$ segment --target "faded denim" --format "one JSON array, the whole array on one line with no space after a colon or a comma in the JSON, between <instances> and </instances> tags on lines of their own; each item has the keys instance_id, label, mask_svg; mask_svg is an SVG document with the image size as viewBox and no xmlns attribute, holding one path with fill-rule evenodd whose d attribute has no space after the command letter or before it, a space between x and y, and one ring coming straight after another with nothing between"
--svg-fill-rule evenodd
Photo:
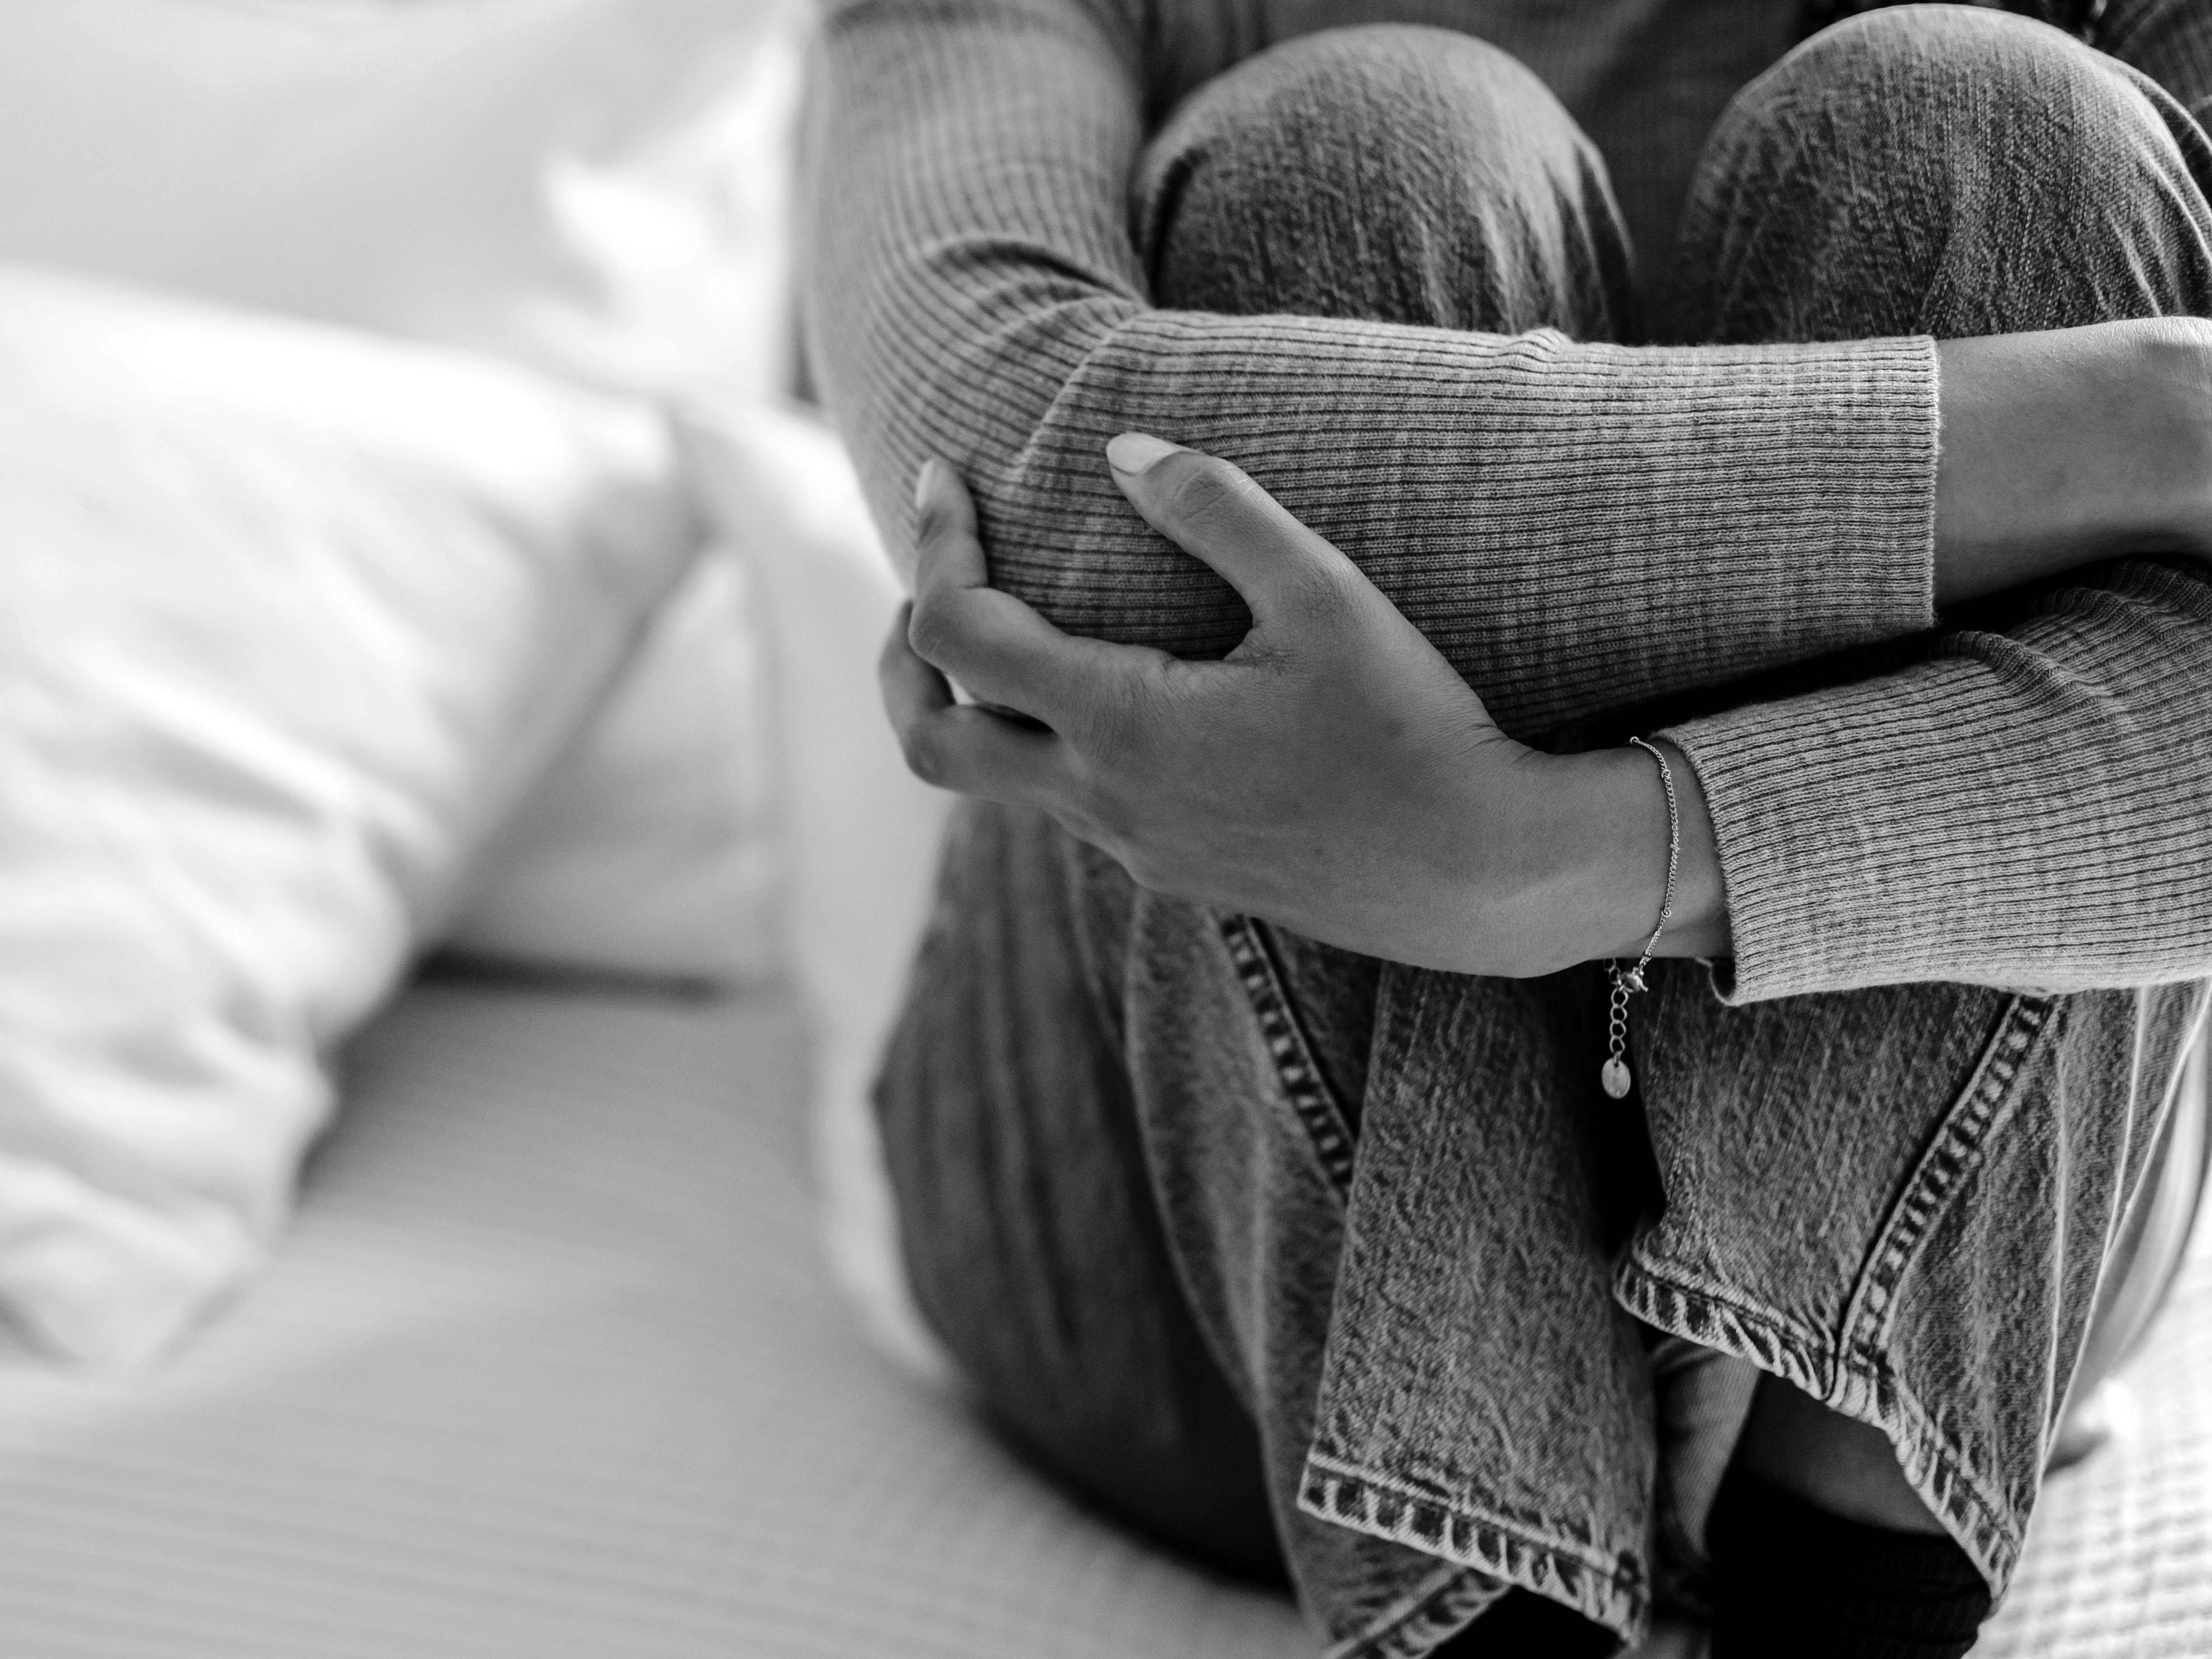
<instances>
[{"instance_id":1,"label":"faded denim","mask_svg":"<svg viewBox=\"0 0 2212 1659\"><path fill-rule=\"evenodd\" d=\"M1640 1103L1603 1098L1595 970L1510 982L1382 965L1150 893L1036 815L970 803L957 818L935 913L878 1095L916 1297L1010 1437L1105 1508L1230 1568L1264 1573L1279 1559L1334 1653L1407 1657L1427 1652L1519 1584L1633 1638L1661 1589L1695 1599L1696 1553L1661 1492L1654 1359L1664 1333L1741 1357L1888 1433L1912 1484L2001 1593L2014 1568L2110 1250L2151 1167L2205 995L2198 984L2072 995L1931 984L1729 1006L1724 974L1665 963L1634 1022ZM1199 91L1154 140L1132 204L1159 301L1181 307L1357 315L1507 331L1726 341L1990 332L2212 308L2212 147L2173 101L2136 73L2045 27L1979 11L1916 7L1846 22L1809 42L1738 96L1707 147L1668 284L1645 315L1601 162L1547 92L1507 56L1467 36L1398 27L1334 31L1273 47ZM1940 636L1720 695L1768 696L1942 647ZM1626 710L1614 729L1526 735L1559 744L1613 740L1688 710Z\"/></svg>"}]
</instances>

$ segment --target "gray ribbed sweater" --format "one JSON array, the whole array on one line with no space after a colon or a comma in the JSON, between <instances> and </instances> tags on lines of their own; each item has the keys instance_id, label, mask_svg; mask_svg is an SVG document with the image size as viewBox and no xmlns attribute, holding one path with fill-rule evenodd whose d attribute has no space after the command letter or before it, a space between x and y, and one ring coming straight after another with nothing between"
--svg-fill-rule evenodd
<instances>
[{"instance_id":1,"label":"gray ribbed sweater","mask_svg":"<svg viewBox=\"0 0 2212 1659\"><path fill-rule=\"evenodd\" d=\"M1244 612L1218 579L1146 530L1109 478L1102 447L1117 431L1142 428L1233 459L1354 558L1466 675L1507 728L1530 732L1585 714L1930 627L1936 387L1929 341L1749 348L1632 348L1310 319L1231 317L1153 309L1127 224L1127 178L1151 125L1182 93L1269 43L1323 26L1391 20L1461 27L1505 46L1547 82L1605 152L1628 223L1644 246L1663 246L1703 137L1729 94L1787 46L1796 6L1763 0L830 0L817 94L807 251L811 339L826 392L895 549L911 547L910 477L926 453L946 455L975 488L995 579L1070 629L1200 654L1228 648ZM1735 944L1735 994L1743 1000L1932 978L2067 989L2212 974L2212 588L2161 566L2129 563L2054 593L2008 634L1953 631L1928 660L1889 677L1674 727L1705 788L1717 834ZM2169 85L2201 118L2212 105L2212 31L2191 15L2202 0L2115 0L2106 44Z\"/></svg>"}]
</instances>

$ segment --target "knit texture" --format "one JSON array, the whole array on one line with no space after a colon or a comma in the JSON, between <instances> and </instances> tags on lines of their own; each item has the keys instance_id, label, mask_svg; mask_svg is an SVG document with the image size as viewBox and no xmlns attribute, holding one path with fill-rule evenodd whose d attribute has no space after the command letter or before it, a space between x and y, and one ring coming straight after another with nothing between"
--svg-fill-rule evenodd
<instances>
[{"instance_id":1,"label":"knit texture","mask_svg":"<svg viewBox=\"0 0 2212 1659\"><path fill-rule=\"evenodd\" d=\"M1102 447L1117 431L1139 428L1231 458L1354 558L1518 732L1929 628L1937 386L1926 339L1721 348L1643 348L1295 317L1237 317L1155 309L1128 225L1127 182L1147 132L1181 93L1273 41L1340 22L1442 22L1494 40L1549 83L1606 155L1627 222L1648 243L1670 219L1714 113L1790 40L1794 8L1736 0L1588 1L1565 26L1503 0L842 0L830 7L817 91L808 250L811 341L826 391L895 553L911 557L913 472L933 453L958 466L975 492L995 580L1073 631L1205 656L1228 650L1247 623L1233 592L1141 524L1109 479ZM2126 983L2203 971L2212 960L2212 623L2197 583L2147 568L2123 592L2069 588L2012 634L1960 635L1923 670L1685 726L1678 734L1711 796L1736 937L1733 994L1744 999L1935 978L2043 985ZM2115 5L2112 31L2195 73L2205 31L2151 5Z\"/></svg>"}]
</instances>

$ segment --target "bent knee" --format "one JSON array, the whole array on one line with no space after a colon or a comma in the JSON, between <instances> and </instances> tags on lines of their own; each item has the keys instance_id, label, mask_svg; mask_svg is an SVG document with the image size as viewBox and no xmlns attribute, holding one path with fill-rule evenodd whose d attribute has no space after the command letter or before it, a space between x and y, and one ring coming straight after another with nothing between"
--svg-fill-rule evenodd
<instances>
[{"instance_id":1,"label":"bent knee","mask_svg":"<svg viewBox=\"0 0 2212 1659\"><path fill-rule=\"evenodd\" d=\"M1978 6L1915 4L1860 14L1814 36L1744 91L1723 125L1781 123L1799 125L1816 115L1836 162L1876 155L1907 173L1972 164L1977 177L2031 174L2088 182L2120 169L2140 173L2145 139L2163 161L2174 159L2170 117L2135 76L2115 61L2049 25Z\"/></svg>"},{"instance_id":2,"label":"bent knee","mask_svg":"<svg viewBox=\"0 0 2212 1659\"><path fill-rule=\"evenodd\" d=\"M1320 146L1348 139L1417 153L1432 153L1435 144L1479 154L1500 147L1572 145L1577 137L1571 118L1537 76L1504 50L1470 35L1422 25L1379 24L1333 28L1293 38L1254 55L1197 89L1175 111L1157 142L1167 149L1219 144Z\"/></svg>"},{"instance_id":3,"label":"bent knee","mask_svg":"<svg viewBox=\"0 0 2212 1659\"><path fill-rule=\"evenodd\" d=\"M1461 296L1481 311L1526 295L1536 310L1587 309L1585 295L1613 282L1618 218L1597 152L1547 87L1508 52L1471 36L1420 25L1374 25L1327 30L1291 40L1246 60L1193 93L1172 114L1146 154L1137 180L1137 229L1162 302L1212 311L1279 309L1461 326L1516 326L1513 317L1455 313L1428 264L1474 274ZM1393 297L1389 280L1345 281L1354 265L1401 269L1405 293ZM1302 287L1291 266L1325 271L1342 252L1339 278ZM1604 318L1539 316L1518 325L1575 322L1599 331Z\"/></svg>"},{"instance_id":4,"label":"bent knee","mask_svg":"<svg viewBox=\"0 0 2212 1659\"><path fill-rule=\"evenodd\" d=\"M1838 338L1877 333L1987 334L2197 308L2212 291L2212 148L2170 98L2128 68L2045 25L1972 7L1917 5L1861 15L1818 34L1738 94L1710 139L1677 256L1678 332L1692 338Z\"/></svg>"}]
</instances>

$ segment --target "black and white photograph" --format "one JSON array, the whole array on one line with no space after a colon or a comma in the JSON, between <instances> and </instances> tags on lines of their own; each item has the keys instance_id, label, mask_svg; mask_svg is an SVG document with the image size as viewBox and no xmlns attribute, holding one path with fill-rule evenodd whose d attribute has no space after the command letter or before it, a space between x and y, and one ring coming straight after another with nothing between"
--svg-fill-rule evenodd
<instances>
[{"instance_id":1,"label":"black and white photograph","mask_svg":"<svg viewBox=\"0 0 2212 1659\"><path fill-rule=\"evenodd\" d=\"M0 0L0 1659L2212 1659L2212 0Z\"/></svg>"}]
</instances>

